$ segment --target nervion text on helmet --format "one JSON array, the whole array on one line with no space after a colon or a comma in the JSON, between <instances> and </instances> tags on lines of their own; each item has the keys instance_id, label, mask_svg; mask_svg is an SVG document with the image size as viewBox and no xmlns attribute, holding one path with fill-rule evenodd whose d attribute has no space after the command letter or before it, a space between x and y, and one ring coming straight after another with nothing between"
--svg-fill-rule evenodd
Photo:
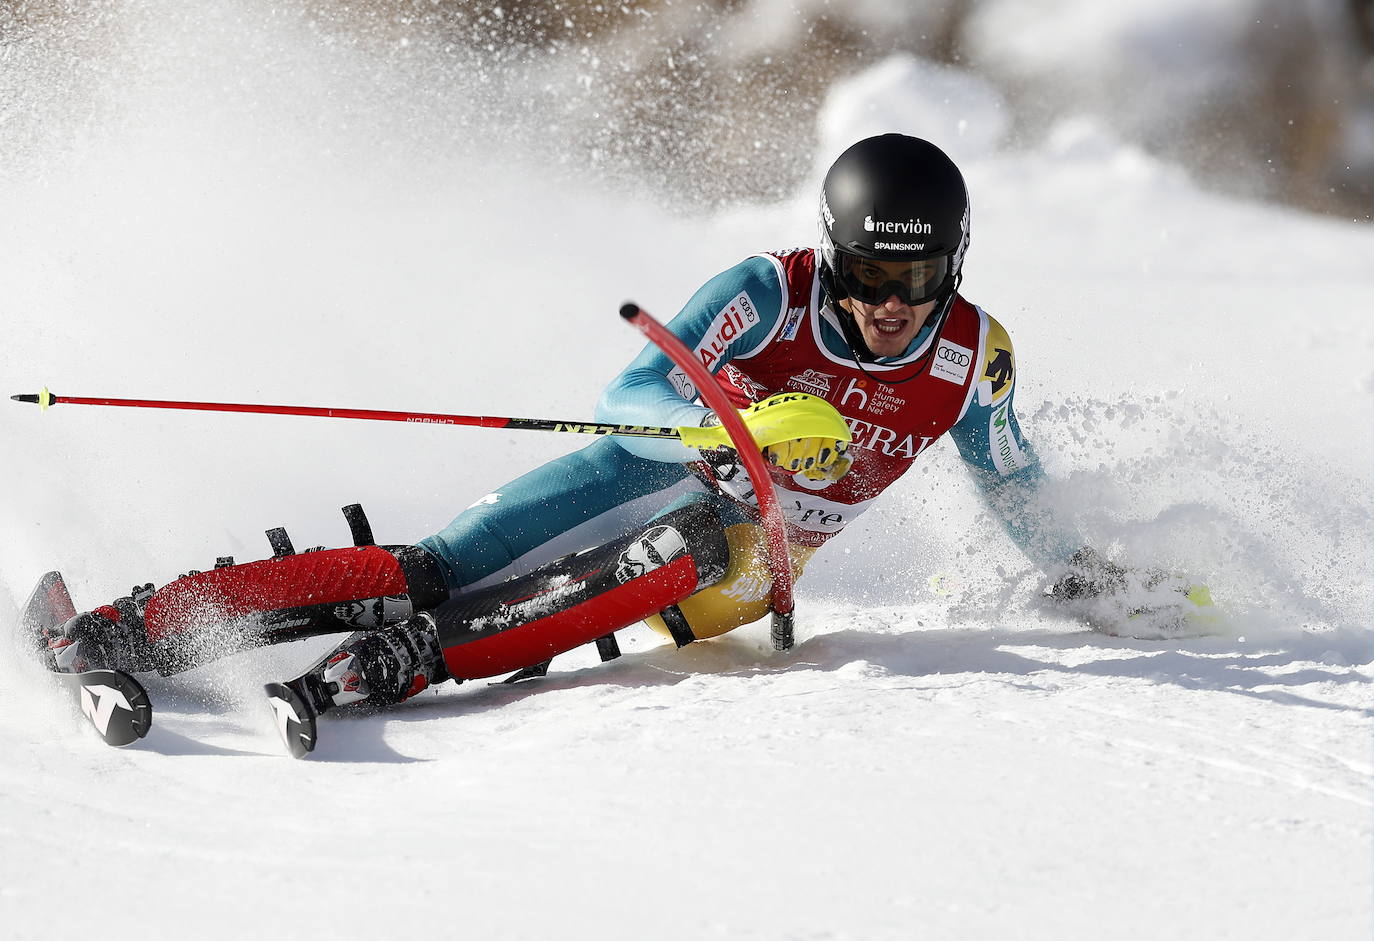
<instances>
[{"instance_id":1,"label":"nervion text on helmet","mask_svg":"<svg viewBox=\"0 0 1374 941\"><path fill-rule=\"evenodd\" d=\"M916 219L910 219L904 222L894 221L875 220L871 214L864 218L864 230L870 232L881 232L891 234L902 234L925 235L933 234L932 224Z\"/></svg>"}]
</instances>

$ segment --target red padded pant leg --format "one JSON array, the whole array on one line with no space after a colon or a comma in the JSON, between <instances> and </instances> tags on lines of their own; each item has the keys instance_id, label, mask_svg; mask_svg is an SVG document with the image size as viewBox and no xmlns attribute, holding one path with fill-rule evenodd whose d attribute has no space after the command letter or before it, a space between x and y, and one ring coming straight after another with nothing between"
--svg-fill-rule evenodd
<instances>
[{"instance_id":1,"label":"red padded pant leg","mask_svg":"<svg viewBox=\"0 0 1374 941\"><path fill-rule=\"evenodd\" d=\"M381 546L363 546L311 552L236 565L185 576L162 587L149 599L144 616L149 639L155 643L212 623L234 621L251 616L407 594L407 578L396 555Z\"/></svg>"}]
</instances>

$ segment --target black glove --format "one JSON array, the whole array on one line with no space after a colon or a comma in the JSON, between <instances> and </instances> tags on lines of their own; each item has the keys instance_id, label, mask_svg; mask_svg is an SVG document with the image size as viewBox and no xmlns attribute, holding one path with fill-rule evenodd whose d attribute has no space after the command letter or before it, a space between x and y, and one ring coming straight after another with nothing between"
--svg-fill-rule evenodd
<instances>
[{"instance_id":1,"label":"black glove","mask_svg":"<svg viewBox=\"0 0 1374 941\"><path fill-rule=\"evenodd\" d=\"M739 458L738 453L732 448L722 446L716 448L700 450L701 460L709 469L712 476L718 481L729 481L744 471L743 465Z\"/></svg>"},{"instance_id":2,"label":"black glove","mask_svg":"<svg viewBox=\"0 0 1374 941\"><path fill-rule=\"evenodd\" d=\"M1068 563L1068 571L1057 580L1049 591L1050 596L1059 601L1070 601L1095 598L1107 595L1120 594L1126 590L1126 569L1103 557L1090 547L1083 547L1074 553Z\"/></svg>"}]
</instances>

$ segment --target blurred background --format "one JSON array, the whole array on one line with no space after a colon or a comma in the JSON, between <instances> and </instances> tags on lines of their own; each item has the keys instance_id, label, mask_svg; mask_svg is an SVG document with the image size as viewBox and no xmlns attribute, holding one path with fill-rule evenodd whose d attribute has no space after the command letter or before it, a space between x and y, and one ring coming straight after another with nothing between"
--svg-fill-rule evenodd
<instances>
[{"instance_id":1,"label":"blurred background","mask_svg":"<svg viewBox=\"0 0 1374 941\"><path fill-rule=\"evenodd\" d=\"M1186 167L1199 184L1221 191L1365 221L1374 209L1374 0L943 0L920 3L897 0L288 0L276 3L162 3L155 0L1 0L0 16L0 173L22 170L23 157L53 153L53 146L118 111L134 86L158 86L163 63L147 54L146 37L176 19L185 32L255 33L270 19L274 38L294 29L291 48L262 43L236 64L245 72L288 73L305 40L319 49L351 53L320 77L322 96L339 95L327 112L302 108L293 120L343 122L386 145L421 111L432 118L420 140L434 150L480 140L497 151L533 150L577 169L650 186L660 197L698 208L739 200L773 200L792 192L812 169L818 111L828 89L884 61L914 70L926 93L974 75L1007 115L1004 126L980 130L980 145L1033 146L1064 119L1089 118L1145 152ZM225 82L219 90L221 107L243 111L267 104L234 97L263 87L256 79L239 89ZM384 92L385 107L359 93L360 87ZM163 89L174 108L178 89Z\"/></svg>"}]
</instances>

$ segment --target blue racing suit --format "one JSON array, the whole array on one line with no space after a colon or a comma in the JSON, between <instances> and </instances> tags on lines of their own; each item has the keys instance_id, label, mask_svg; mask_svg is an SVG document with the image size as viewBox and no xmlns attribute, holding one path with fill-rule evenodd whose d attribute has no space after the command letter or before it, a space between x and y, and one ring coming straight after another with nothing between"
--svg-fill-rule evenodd
<instances>
[{"instance_id":1,"label":"blue racing suit","mask_svg":"<svg viewBox=\"0 0 1374 941\"><path fill-rule=\"evenodd\" d=\"M935 438L904 437L886 426L921 403L904 399L906 386L883 379L923 368L947 370L941 377L953 387L932 383L929 388L948 391L964 404L946 430L988 503L1023 553L1044 567L1065 561L1082 543L1079 535L1036 507L1043 472L1037 456L1022 434L1011 403L1016 381L1014 354L1006 331L989 315L960 299L971 339L961 344L933 335L928 322L902 355L858 364L838 324L847 313L829 302L816 277L814 251L807 249L753 256L709 280L667 326L713 371L747 393L772 393L767 383L789 376L784 387L826 395L841 409L855 434L853 450L902 461L867 485L862 454L848 475L850 496L844 504L798 490L793 522L814 546L840 530ZM687 501L713 501L726 525L750 519L750 509L738 494L691 470L700 454L674 440L608 437L537 468L471 505L442 530L419 543L440 563L451 593L463 592L530 571L560 556L602 544ZM707 414L687 379L662 352L650 344L608 385L594 413L599 422L654 426L699 426Z\"/></svg>"}]
</instances>

